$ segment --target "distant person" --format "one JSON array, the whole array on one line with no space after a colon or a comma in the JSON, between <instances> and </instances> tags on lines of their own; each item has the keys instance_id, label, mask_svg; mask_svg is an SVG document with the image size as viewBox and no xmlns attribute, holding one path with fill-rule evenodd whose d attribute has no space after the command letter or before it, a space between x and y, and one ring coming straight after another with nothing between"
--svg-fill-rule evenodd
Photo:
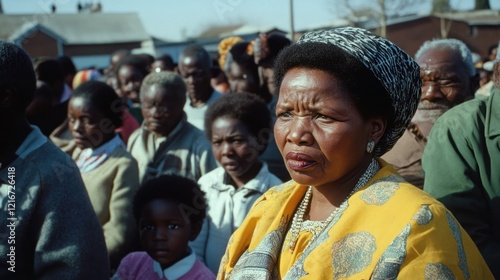
<instances>
[{"instance_id":1,"label":"distant person","mask_svg":"<svg viewBox=\"0 0 500 280\"><path fill-rule=\"evenodd\" d=\"M183 108L186 101L186 87L181 77L173 72L155 72L150 74L145 78L140 91L140 95L144 120L141 128L136 130L131 136L128 143L128 149L138 162L140 178L141 182L165 174L175 174L187 177L196 181L203 175L214 169L217 165L212 153L210 144L204 136L203 132L188 122Z\"/></svg>"},{"instance_id":2,"label":"distant person","mask_svg":"<svg viewBox=\"0 0 500 280\"><path fill-rule=\"evenodd\" d=\"M193 279L204 280L215 280L215 275L202 263L198 260L193 250L189 247L188 242L195 239L199 233L206 214L206 206L203 194L197 184L193 181L183 177L170 175L164 175L145 182L134 198L133 210L139 229L140 240L144 251L130 253L122 261L112 280L134 280L146 279L151 280L170 279L189 280Z\"/></svg>"},{"instance_id":3,"label":"distant person","mask_svg":"<svg viewBox=\"0 0 500 280\"><path fill-rule=\"evenodd\" d=\"M104 74L107 75L111 73L116 73L118 67L123 59L131 55L131 51L126 49L120 49L115 51L110 55L110 59L108 67L104 70Z\"/></svg>"},{"instance_id":4,"label":"distant person","mask_svg":"<svg viewBox=\"0 0 500 280\"><path fill-rule=\"evenodd\" d=\"M479 249L496 279L500 279L500 153L500 63L496 62L493 71L492 79L495 85L494 90L489 97L469 101L459 105L445 113L436 123L433 127L422 159L425 176L424 190L428 192L442 202L452 213L471 237Z\"/></svg>"},{"instance_id":5,"label":"distant person","mask_svg":"<svg viewBox=\"0 0 500 280\"><path fill-rule=\"evenodd\" d=\"M152 63L151 68L151 72L157 72L166 71L175 72L176 68L176 66L171 56L167 54L163 54L157 57L156 57L154 62Z\"/></svg>"},{"instance_id":6,"label":"distant person","mask_svg":"<svg viewBox=\"0 0 500 280\"><path fill-rule=\"evenodd\" d=\"M77 147L71 153L80 171L94 210L98 218L103 230L112 270L116 268L121 260L126 254L134 249L135 225L130 207L134 195L139 187L139 179L137 162L127 150L125 144L115 131L122 123L122 114L121 110L123 106L120 99L111 87L100 81L88 81L76 88L70 100L68 110L68 126Z\"/></svg>"},{"instance_id":7,"label":"distant person","mask_svg":"<svg viewBox=\"0 0 500 280\"><path fill-rule=\"evenodd\" d=\"M141 112L141 108L139 94L143 79L150 73L148 72L149 64L144 59L144 58L136 55L132 55L123 59L117 69L116 75L118 80L119 94L122 99L127 105L128 109L131 114L137 121L140 124L143 120Z\"/></svg>"},{"instance_id":8,"label":"distant person","mask_svg":"<svg viewBox=\"0 0 500 280\"><path fill-rule=\"evenodd\" d=\"M271 119L264 101L251 93L240 93L226 95L213 102L206 113L205 124L206 137L211 141L213 153L220 167L201 177L198 182L206 195L208 206L207 218L200 234L192 245L203 262L216 274L228 241L233 232L240 226L254 202L271 187L279 185L283 182L270 172L267 164L258 157L266 149L269 139L261 132L271 130Z\"/></svg>"},{"instance_id":9,"label":"distant person","mask_svg":"<svg viewBox=\"0 0 500 280\"><path fill-rule=\"evenodd\" d=\"M3 224L0 234L0 280L17 279L109 279L109 264L102 230L94 213L88 196L77 168L73 161L50 142L37 127L29 125L25 118L25 110L33 97L36 85L36 78L30 58L22 49L13 44L0 41L0 120L0 130L4 133L0 139L0 217Z\"/></svg>"},{"instance_id":10,"label":"distant person","mask_svg":"<svg viewBox=\"0 0 500 280\"><path fill-rule=\"evenodd\" d=\"M37 80L42 82L51 87L53 95L52 98L52 106L44 112L40 112L40 117L32 120L32 124L37 125L45 136L49 136L51 132L64 122L66 118L68 102L71 95L71 88L65 83L65 76L62 67L55 59L47 58L38 58L34 65Z\"/></svg>"},{"instance_id":11,"label":"distant person","mask_svg":"<svg viewBox=\"0 0 500 280\"><path fill-rule=\"evenodd\" d=\"M439 117L452 107L474 97L474 93L478 85L477 75L471 57L471 52L463 42L456 39L440 39L425 42L416 53L415 60L419 64L422 82L422 91L417 110L410 124L402 136L391 150L381 157L383 159L395 166L396 170L409 182L418 187L423 189L424 177L421 160L430 130Z\"/></svg>"},{"instance_id":12,"label":"distant person","mask_svg":"<svg viewBox=\"0 0 500 280\"><path fill-rule=\"evenodd\" d=\"M227 77L222 69L215 63L213 63L212 71L211 84L214 89L219 92L223 94L229 93L230 92L230 88L229 83L227 79Z\"/></svg>"},{"instance_id":13,"label":"distant person","mask_svg":"<svg viewBox=\"0 0 500 280\"><path fill-rule=\"evenodd\" d=\"M228 78L230 84L231 92L236 93L240 93L244 92L251 93L259 97L265 101L273 125L276 118L275 109L277 100L276 96L271 94L260 85L257 63L255 65L254 56L248 52L250 42L238 42L230 50L226 59ZM290 177L278 148L276 144L272 130L268 130L270 141L265 151L260 156L269 166L270 171L284 181L288 181Z\"/></svg>"},{"instance_id":14,"label":"distant person","mask_svg":"<svg viewBox=\"0 0 500 280\"><path fill-rule=\"evenodd\" d=\"M75 74L76 76L77 71L76 67L71 57L64 55L56 58L56 60L60 65L63 72L64 77L66 85L68 85L73 91L73 81Z\"/></svg>"},{"instance_id":15,"label":"distant person","mask_svg":"<svg viewBox=\"0 0 500 280\"><path fill-rule=\"evenodd\" d=\"M274 96L276 94L276 90L274 80L274 62L279 52L287 46L291 44L290 40L284 36L279 34L260 34L254 41L254 58L255 62L258 66L258 70L260 79L260 85L263 91L266 91Z\"/></svg>"},{"instance_id":16,"label":"distant person","mask_svg":"<svg viewBox=\"0 0 500 280\"><path fill-rule=\"evenodd\" d=\"M204 114L210 104L222 96L222 94L214 90L211 85L211 73L212 61L208 52L201 45L192 44L184 48L179 58L179 71L186 85L187 91L188 99L184 106L184 110L187 116L187 120L196 127L203 131L204 128Z\"/></svg>"}]
</instances>

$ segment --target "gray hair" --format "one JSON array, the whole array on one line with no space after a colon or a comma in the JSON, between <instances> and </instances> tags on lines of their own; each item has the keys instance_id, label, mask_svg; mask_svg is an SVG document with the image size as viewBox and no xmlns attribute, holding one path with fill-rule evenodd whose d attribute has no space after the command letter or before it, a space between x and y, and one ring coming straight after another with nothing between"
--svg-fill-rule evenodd
<instances>
[{"instance_id":1,"label":"gray hair","mask_svg":"<svg viewBox=\"0 0 500 280\"><path fill-rule=\"evenodd\" d=\"M447 38L449 39L437 39L426 41L418 50L415 55L415 60L419 60L420 57L426 52L432 49L448 49L458 53L462 61L468 69L469 74L471 77L475 75L476 71L474 65L472 61L472 54L470 50L466 45L466 44L461 41L457 39Z\"/></svg>"},{"instance_id":2,"label":"gray hair","mask_svg":"<svg viewBox=\"0 0 500 280\"><path fill-rule=\"evenodd\" d=\"M140 92L140 96L141 102L144 98L144 94L152 85L157 85L162 88L169 91L173 91L178 99L183 107L186 100L186 87L183 80L180 75L173 72L161 71L163 72L154 72L147 75L144 79L141 86Z\"/></svg>"}]
</instances>

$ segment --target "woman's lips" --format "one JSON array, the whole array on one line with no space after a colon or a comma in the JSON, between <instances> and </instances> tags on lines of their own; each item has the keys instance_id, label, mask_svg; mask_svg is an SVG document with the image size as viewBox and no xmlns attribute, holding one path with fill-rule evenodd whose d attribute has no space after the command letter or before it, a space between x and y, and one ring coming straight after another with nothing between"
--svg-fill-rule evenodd
<instances>
[{"instance_id":1,"label":"woman's lips","mask_svg":"<svg viewBox=\"0 0 500 280\"><path fill-rule=\"evenodd\" d=\"M287 165L293 170L298 171L300 171L308 168L317 164L317 162L311 157L305 154L292 152L288 152L285 157Z\"/></svg>"}]
</instances>

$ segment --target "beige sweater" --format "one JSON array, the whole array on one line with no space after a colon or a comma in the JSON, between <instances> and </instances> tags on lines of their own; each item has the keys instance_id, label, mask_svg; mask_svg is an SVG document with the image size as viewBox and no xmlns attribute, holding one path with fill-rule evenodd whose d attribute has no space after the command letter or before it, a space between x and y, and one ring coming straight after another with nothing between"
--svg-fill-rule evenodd
<instances>
[{"instance_id":1,"label":"beige sweater","mask_svg":"<svg viewBox=\"0 0 500 280\"><path fill-rule=\"evenodd\" d=\"M111 267L117 267L121 259L136 246L137 234L136 226L132 211L132 202L135 194L139 187L139 181L137 163L135 159L124 149L120 147L112 152L107 160L97 168L88 172L82 174L83 181L85 185L91 201L94 210L103 229L106 244L110 257ZM72 154L73 159L77 159L81 151L78 147Z\"/></svg>"}]
</instances>

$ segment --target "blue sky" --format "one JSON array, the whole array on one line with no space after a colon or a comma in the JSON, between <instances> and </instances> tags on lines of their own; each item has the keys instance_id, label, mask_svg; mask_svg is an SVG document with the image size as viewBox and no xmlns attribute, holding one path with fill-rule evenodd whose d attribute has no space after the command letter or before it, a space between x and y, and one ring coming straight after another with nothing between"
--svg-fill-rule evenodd
<instances>
[{"instance_id":1,"label":"blue sky","mask_svg":"<svg viewBox=\"0 0 500 280\"><path fill-rule=\"evenodd\" d=\"M100 0L103 7L103 12L138 12L147 32L162 39L181 40L185 36L195 36L208 27L242 23L276 27L288 30L290 25L289 0L140 0ZM317 24L330 21L336 18L339 13L335 9L341 9L341 5L333 4L341 2L341 0L294 0L294 19L295 29L302 29ZM51 4L57 5L57 11L61 13L76 13L78 0L1 0L5 14L34 13L49 13ZM472 8L474 0L452 0L453 7L460 9L468 9ZM413 12L428 12L430 5L423 4ZM490 0L494 9L500 9L500 0ZM90 0L80 0L80 2L98 2ZM361 3L370 2L367 0L357 0ZM425 1L430 4L430 0L424 0Z\"/></svg>"}]
</instances>

